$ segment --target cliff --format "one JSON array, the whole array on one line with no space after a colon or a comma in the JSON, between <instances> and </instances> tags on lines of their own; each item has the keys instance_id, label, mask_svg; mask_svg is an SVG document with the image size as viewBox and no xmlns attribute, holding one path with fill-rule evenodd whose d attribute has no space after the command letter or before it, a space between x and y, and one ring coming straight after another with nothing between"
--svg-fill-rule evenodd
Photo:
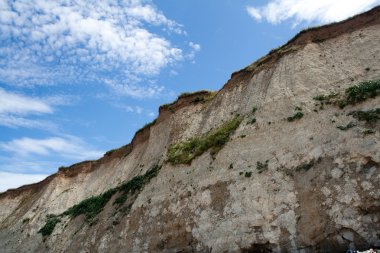
<instances>
[{"instance_id":1,"label":"cliff","mask_svg":"<svg viewBox=\"0 0 380 253\"><path fill-rule=\"evenodd\" d=\"M380 131L380 6L370 11L342 22L303 31L288 43L234 74L219 92L204 91L181 95L175 102L160 107L158 119L137 132L130 144L108 152L100 160L84 162L62 169L39 183L0 193L0 252L344 252L348 249L365 249L369 247L380 247Z\"/></svg>"}]
</instances>

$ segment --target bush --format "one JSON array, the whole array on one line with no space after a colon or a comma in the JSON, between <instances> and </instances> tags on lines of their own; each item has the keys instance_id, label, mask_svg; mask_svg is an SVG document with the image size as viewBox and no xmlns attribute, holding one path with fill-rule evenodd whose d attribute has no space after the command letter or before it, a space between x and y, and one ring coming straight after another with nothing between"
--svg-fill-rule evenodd
<instances>
[{"instance_id":1,"label":"bush","mask_svg":"<svg viewBox=\"0 0 380 253\"><path fill-rule=\"evenodd\" d=\"M220 151L226 142L228 142L230 135L237 129L241 122L243 118L240 116L238 116L223 124L218 128L201 137L195 137L183 142L178 143L170 145L168 149L168 162L175 164L190 164L193 159L201 155L205 152L210 149L211 155L214 155Z\"/></svg>"},{"instance_id":2,"label":"bush","mask_svg":"<svg viewBox=\"0 0 380 253\"><path fill-rule=\"evenodd\" d=\"M268 168L268 164L269 160L266 160L265 163L263 163L259 161L257 163L256 169L257 169L259 173L261 173Z\"/></svg>"},{"instance_id":3,"label":"bush","mask_svg":"<svg viewBox=\"0 0 380 253\"><path fill-rule=\"evenodd\" d=\"M90 220L103 210L104 206L108 203L109 199L117 192L117 188L113 188L104 193L100 195L91 197L82 201L78 204L71 207L66 211L62 214L64 215L68 215L72 217L75 217L80 215L83 214L86 216L86 220Z\"/></svg>"},{"instance_id":4,"label":"bush","mask_svg":"<svg viewBox=\"0 0 380 253\"><path fill-rule=\"evenodd\" d=\"M322 102L330 102L331 100L332 99L338 96L340 94L336 93L331 93L328 95L318 95L312 98L315 100Z\"/></svg>"},{"instance_id":5,"label":"bush","mask_svg":"<svg viewBox=\"0 0 380 253\"><path fill-rule=\"evenodd\" d=\"M253 172L245 172L245 177L249 178L250 176L251 178L252 173Z\"/></svg>"},{"instance_id":6,"label":"bush","mask_svg":"<svg viewBox=\"0 0 380 253\"><path fill-rule=\"evenodd\" d=\"M375 80L371 81L366 81L362 82L357 85L352 86L346 89L347 101L348 103L353 104L363 101L369 98L377 96L380 91L380 80Z\"/></svg>"},{"instance_id":7,"label":"bush","mask_svg":"<svg viewBox=\"0 0 380 253\"><path fill-rule=\"evenodd\" d=\"M380 108L375 109L366 111L354 111L348 114L348 115L352 115L353 117L358 119L360 121L365 121L369 123L373 123L380 119Z\"/></svg>"},{"instance_id":8,"label":"bush","mask_svg":"<svg viewBox=\"0 0 380 253\"><path fill-rule=\"evenodd\" d=\"M350 104L355 104L364 101L369 98L372 98L378 95L380 91L380 80L373 80L369 81L364 81L356 85L350 87L345 90L345 94L340 95L337 93L332 93L329 95L319 95L314 97L313 99L319 101L323 104L324 101L327 104L332 103L338 105L342 109Z\"/></svg>"},{"instance_id":9,"label":"bush","mask_svg":"<svg viewBox=\"0 0 380 253\"><path fill-rule=\"evenodd\" d=\"M49 216L47 219L46 223L45 223L44 227L43 227L37 232L42 234L42 236L46 236L51 235L54 230L55 226L61 221L57 216Z\"/></svg>"},{"instance_id":10,"label":"bush","mask_svg":"<svg viewBox=\"0 0 380 253\"><path fill-rule=\"evenodd\" d=\"M296 120L302 119L301 118L305 115L301 112L299 111L292 116L287 118L287 121L292 122Z\"/></svg>"}]
</instances>

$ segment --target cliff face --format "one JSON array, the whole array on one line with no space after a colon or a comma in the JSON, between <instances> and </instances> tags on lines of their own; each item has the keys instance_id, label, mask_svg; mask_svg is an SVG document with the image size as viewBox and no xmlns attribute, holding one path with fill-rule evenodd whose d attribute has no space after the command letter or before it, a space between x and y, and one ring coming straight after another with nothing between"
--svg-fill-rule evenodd
<instances>
[{"instance_id":1,"label":"cliff face","mask_svg":"<svg viewBox=\"0 0 380 253\"><path fill-rule=\"evenodd\" d=\"M380 81L380 7L346 21L302 32L287 44L233 75L218 93L202 92L182 95L176 102L161 107L157 120L137 133L130 145L108 152L101 160L84 162L62 169L42 182L0 194L0 252L289 252L344 252L349 248L363 249L372 246L380 246L380 124ZM356 88L346 89L358 84Z\"/></svg>"}]
</instances>

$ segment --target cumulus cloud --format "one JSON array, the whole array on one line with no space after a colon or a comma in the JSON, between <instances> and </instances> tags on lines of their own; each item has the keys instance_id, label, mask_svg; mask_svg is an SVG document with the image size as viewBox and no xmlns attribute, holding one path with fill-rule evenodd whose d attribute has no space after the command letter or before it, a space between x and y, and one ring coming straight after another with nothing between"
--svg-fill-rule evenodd
<instances>
[{"instance_id":1,"label":"cumulus cloud","mask_svg":"<svg viewBox=\"0 0 380 253\"><path fill-rule=\"evenodd\" d=\"M26 137L12 140L4 143L0 143L0 150L8 152L12 154L17 157L40 156L46 156L57 155L64 158L74 159L78 160L82 160L93 159L101 157L104 152L94 149L90 147L79 138L72 136L68 136L64 137L54 137L42 139L35 139Z\"/></svg>"},{"instance_id":2,"label":"cumulus cloud","mask_svg":"<svg viewBox=\"0 0 380 253\"><path fill-rule=\"evenodd\" d=\"M184 50L174 45L162 34L173 34L177 36L182 36L186 33L181 25L169 19L148 0L102 1L87 1L83 0L57 1L40 0L32 1L21 1L1 0L0 10L0 80L9 84L22 86L47 85L66 83L98 82L103 83L112 76L112 80L120 86L126 86L125 90L131 90L131 83L138 83L143 79L158 75L162 69L184 59ZM129 96L140 94L133 91L123 93Z\"/></svg>"},{"instance_id":3,"label":"cumulus cloud","mask_svg":"<svg viewBox=\"0 0 380 253\"><path fill-rule=\"evenodd\" d=\"M11 189L19 187L23 185L28 184L35 183L40 181L47 177L49 175L41 174L23 174L19 173L1 172L0 170L0 192L3 192L9 189Z\"/></svg>"},{"instance_id":4,"label":"cumulus cloud","mask_svg":"<svg viewBox=\"0 0 380 253\"><path fill-rule=\"evenodd\" d=\"M251 17L258 21L265 20L272 24L278 24L286 20L293 20L293 25L295 26L303 22L308 23L316 22L322 24L332 22L340 21L357 14L363 12L380 3L380 0L363 0L359 1L355 0L338 0L334 1L326 0L321 0L317 1L311 0L271 0L264 6L257 7L251 6L247 6L246 10Z\"/></svg>"}]
</instances>

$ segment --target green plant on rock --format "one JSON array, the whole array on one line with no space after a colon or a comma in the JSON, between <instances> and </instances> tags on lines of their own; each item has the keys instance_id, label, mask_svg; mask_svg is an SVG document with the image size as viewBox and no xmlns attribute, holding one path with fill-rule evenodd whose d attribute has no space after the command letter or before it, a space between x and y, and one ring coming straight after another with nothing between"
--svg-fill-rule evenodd
<instances>
[{"instance_id":1,"label":"green plant on rock","mask_svg":"<svg viewBox=\"0 0 380 253\"><path fill-rule=\"evenodd\" d=\"M352 115L353 117L358 119L360 121L365 121L368 123L373 123L380 119L380 108L376 108L376 109L365 111L354 111L349 113L348 115Z\"/></svg>"},{"instance_id":2,"label":"green plant on rock","mask_svg":"<svg viewBox=\"0 0 380 253\"><path fill-rule=\"evenodd\" d=\"M88 198L73 206L63 213L63 215L68 215L72 217L75 217L84 214L86 218L86 220L90 220L94 218L97 214L101 212L112 196L117 192L117 188L114 188L109 190L102 194Z\"/></svg>"},{"instance_id":3,"label":"green plant on rock","mask_svg":"<svg viewBox=\"0 0 380 253\"><path fill-rule=\"evenodd\" d=\"M168 149L168 162L175 164L190 164L193 159L201 155L208 150L210 150L210 154L214 155L219 152L222 148L228 141L231 135L238 127L242 121L243 118L241 116L237 116L229 121L223 124L219 127L203 136L191 138L185 141L170 145Z\"/></svg>"},{"instance_id":4,"label":"green plant on rock","mask_svg":"<svg viewBox=\"0 0 380 253\"><path fill-rule=\"evenodd\" d=\"M265 163L263 163L259 161L257 161L256 169L257 169L259 173L261 173L268 168L268 164L269 160L266 160Z\"/></svg>"},{"instance_id":5,"label":"green plant on rock","mask_svg":"<svg viewBox=\"0 0 380 253\"><path fill-rule=\"evenodd\" d=\"M346 89L347 101L349 104L353 104L364 101L365 100L369 98L372 98L378 95L380 91L380 80L374 80L370 81L366 81L362 82L357 85L352 86Z\"/></svg>"},{"instance_id":6,"label":"green plant on rock","mask_svg":"<svg viewBox=\"0 0 380 253\"><path fill-rule=\"evenodd\" d=\"M314 165L314 160L309 161L311 162L305 163L300 165L295 168L296 171L307 171L311 169Z\"/></svg>"},{"instance_id":7,"label":"green plant on rock","mask_svg":"<svg viewBox=\"0 0 380 253\"><path fill-rule=\"evenodd\" d=\"M109 189L109 190L99 195L90 197L71 207L60 215L52 215L48 216L45 225L38 231L44 236L50 235L53 231L57 223L61 221L59 217L65 216L69 216L72 218L76 217L80 215L85 215L86 221L90 224L95 224L96 222L95 217L102 211L105 206L114 195L119 192L122 194L116 199L114 204L118 204L119 207L126 201L128 196L132 193L132 194L140 192L149 181L153 178L157 176L159 171L162 167L159 165L155 165L150 169L143 175L139 175L134 177L130 180L123 184L117 187ZM134 198L131 203L129 203L128 207L130 211Z\"/></svg>"},{"instance_id":8,"label":"green plant on rock","mask_svg":"<svg viewBox=\"0 0 380 253\"><path fill-rule=\"evenodd\" d=\"M331 102L332 99L337 97L339 94L334 92L332 93L331 93L328 95L318 95L312 98L315 100L322 102Z\"/></svg>"},{"instance_id":9,"label":"green plant on rock","mask_svg":"<svg viewBox=\"0 0 380 253\"><path fill-rule=\"evenodd\" d=\"M321 102L321 106L323 106L323 103L329 104L333 104L337 105L342 109L350 104L353 105L364 101L370 98L376 97L380 92L380 80L371 80L367 81L363 81L356 85L351 86L345 90L345 94L332 93L328 95L320 95L313 97L313 99Z\"/></svg>"},{"instance_id":10,"label":"green plant on rock","mask_svg":"<svg viewBox=\"0 0 380 253\"><path fill-rule=\"evenodd\" d=\"M40 233L44 236L46 236L51 235L54 230L55 226L61 221L57 216L51 215L49 216L47 216L47 220L45 224L38 232L39 233Z\"/></svg>"},{"instance_id":11,"label":"green plant on rock","mask_svg":"<svg viewBox=\"0 0 380 253\"><path fill-rule=\"evenodd\" d=\"M244 176L248 178L251 177L252 173L251 171L249 172L245 172Z\"/></svg>"},{"instance_id":12,"label":"green plant on rock","mask_svg":"<svg viewBox=\"0 0 380 253\"><path fill-rule=\"evenodd\" d=\"M305 115L301 112L299 111L294 114L294 115L287 118L287 121L292 122L296 120L302 119L301 118Z\"/></svg>"}]
</instances>

